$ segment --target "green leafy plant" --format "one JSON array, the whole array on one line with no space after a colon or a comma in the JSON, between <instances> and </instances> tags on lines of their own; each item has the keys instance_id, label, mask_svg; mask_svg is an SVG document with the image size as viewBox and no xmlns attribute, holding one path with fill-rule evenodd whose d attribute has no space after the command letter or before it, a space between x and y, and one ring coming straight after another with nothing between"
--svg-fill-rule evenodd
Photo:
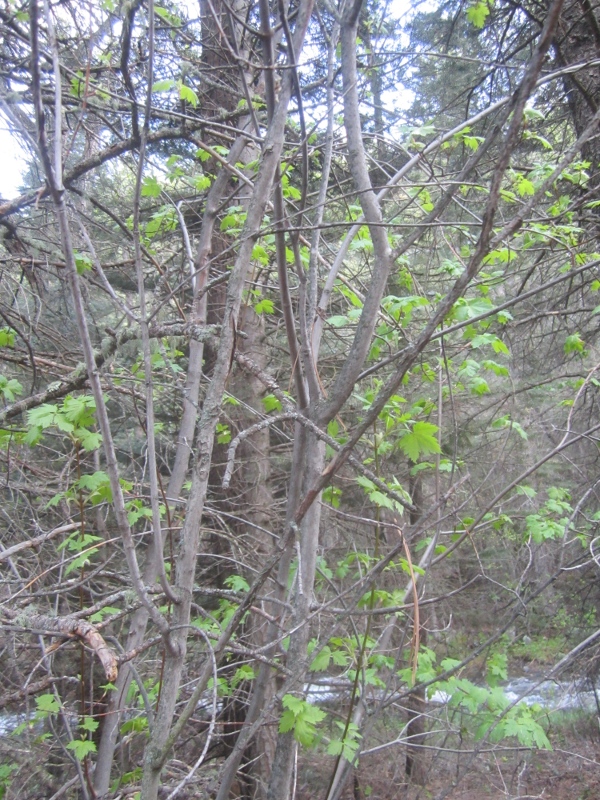
<instances>
[{"instance_id":1,"label":"green leafy plant","mask_svg":"<svg viewBox=\"0 0 600 800\"><path fill-rule=\"evenodd\" d=\"M40 719L46 718L49 715L58 713L60 710L60 705L54 694L48 693L37 696L36 701L36 716Z\"/></svg>"},{"instance_id":2,"label":"green leafy plant","mask_svg":"<svg viewBox=\"0 0 600 800\"><path fill-rule=\"evenodd\" d=\"M32 446L39 442L44 431L54 429L70 438L73 443L81 446L83 450L90 451L97 449L101 443L101 435L89 429L95 425L95 402L93 397L85 395L74 396L68 394L61 404L44 404L27 412L28 431L24 441Z\"/></svg>"},{"instance_id":3,"label":"green leafy plant","mask_svg":"<svg viewBox=\"0 0 600 800\"><path fill-rule=\"evenodd\" d=\"M0 329L0 347L7 347L11 348L14 347L16 333L11 327L5 326Z\"/></svg>"},{"instance_id":4,"label":"green leafy plant","mask_svg":"<svg viewBox=\"0 0 600 800\"><path fill-rule=\"evenodd\" d=\"M417 421L412 424L407 431L398 438L398 447L414 462L418 461L421 455L435 454L442 452L436 435L439 429L435 424L423 421Z\"/></svg>"},{"instance_id":5,"label":"green leafy plant","mask_svg":"<svg viewBox=\"0 0 600 800\"><path fill-rule=\"evenodd\" d=\"M18 770L18 765L13 762L9 763L0 764L0 800L2 800L6 795L7 790L10 788L13 777L13 773Z\"/></svg>"},{"instance_id":6,"label":"green leafy plant","mask_svg":"<svg viewBox=\"0 0 600 800\"><path fill-rule=\"evenodd\" d=\"M342 758L353 763L359 750L362 737L358 727L355 723L350 722L347 726L336 720L335 725L341 730L342 738L332 738L327 748L327 754L335 756L341 755Z\"/></svg>"},{"instance_id":7,"label":"green leafy plant","mask_svg":"<svg viewBox=\"0 0 600 800\"><path fill-rule=\"evenodd\" d=\"M547 491L549 499L541 506L539 513L528 515L526 519L526 528L525 535L531 538L535 543L539 544L546 540L562 538L571 525L569 517L573 509L568 501L569 495L567 490L551 486Z\"/></svg>"},{"instance_id":8,"label":"green leafy plant","mask_svg":"<svg viewBox=\"0 0 600 800\"><path fill-rule=\"evenodd\" d=\"M101 541L102 537L85 532L77 531L68 536L58 547L58 551L66 550L72 553L79 553L78 556L69 561L65 568L65 576L77 569L81 569L88 566L92 557L99 552L99 548L95 546L95 543Z\"/></svg>"},{"instance_id":9,"label":"green leafy plant","mask_svg":"<svg viewBox=\"0 0 600 800\"><path fill-rule=\"evenodd\" d=\"M14 402L17 395L21 395L23 392L23 386L17 379L8 379L4 376L0 375L0 396L7 402Z\"/></svg>"},{"instance_id":10,"label":"green leafy plant","mask_svg":"<svg viewBox=\"0 0 600 800\"><path fill-rule=\"evenodd\" d=\"M293 731L294 737L300 744L306 747L312 747L317 741L317 725L324 720L326 716L325 712L300 698L287 694L282 699L282 704L285 709L279 724L279 732L284 733Z\"/></svg>"},{"instance_id":11,"label":"green leafy plant","mask_svg":"<svg viewBox=\"0 0 600 800\"><path fill-rule=\"evenodd\" d=\"M78 739L74 739L66 745L67 749L72 751L75 757L79 761L83 761L89 754L96 752L96 744L92 741L86 738L80 738Z\"/></svg>"}]
</instances>

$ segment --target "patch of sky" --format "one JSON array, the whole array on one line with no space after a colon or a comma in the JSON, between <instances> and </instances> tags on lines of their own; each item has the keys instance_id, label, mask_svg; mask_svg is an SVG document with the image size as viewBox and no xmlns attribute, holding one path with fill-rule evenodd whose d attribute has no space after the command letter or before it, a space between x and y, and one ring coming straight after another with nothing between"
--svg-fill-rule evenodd
<instances>
[{"instance_id":1,"label":"patch of sky","mask_svg":"<svg viewBox=\"0 0 600 800\"><path fill-rule=\"evenodd\" d=\"M21 146L17 138L10 131L8 123L4 117L0 115L0 155L1 159L0 178L0 198L7 200L17 197L20 193L19 189L23 181L23 176L27 168L29 160L28 154Z\"/></svg>"}]
</instances>

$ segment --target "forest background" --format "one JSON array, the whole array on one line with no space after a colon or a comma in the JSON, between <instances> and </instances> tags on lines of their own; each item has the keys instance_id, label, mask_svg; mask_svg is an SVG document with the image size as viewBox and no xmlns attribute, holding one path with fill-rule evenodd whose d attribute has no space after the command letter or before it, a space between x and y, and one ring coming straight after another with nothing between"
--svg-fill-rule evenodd
<instances>
[{"instance_id":1,"label":"forest background","mask_svg":"<svg viewBox=\"0 0 600 800\"><path fill-rule=\"evenodd\" d=\"M404 9L380 0L202 0L198 3L102 0L96 3L5 0L0 8L0 113L30 159L20 195L0 201L0 555L1 693L7 735L1 743L0 796L9 798L310 797L455 797L475 774L496 797L536 796L527 788L531 766L564 751L565 718L503 691L508 679L530 674L529 690L544 681L575 678L595 696L598 667L598 413L600 12L590 0L436 2ZM589 735L568 745L578 764L581 798L596 791L583 765L597 766L597 734L583 711L574 724Z\"/></svg>"}]
</instances>

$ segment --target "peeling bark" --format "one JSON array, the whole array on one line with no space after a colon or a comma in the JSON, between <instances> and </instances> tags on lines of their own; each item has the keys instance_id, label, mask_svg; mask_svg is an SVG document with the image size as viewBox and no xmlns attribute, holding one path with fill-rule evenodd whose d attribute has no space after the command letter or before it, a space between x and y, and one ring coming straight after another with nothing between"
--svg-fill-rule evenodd
<instances>
[{"instance_id":1,"label":"peeling bark","mask_svg":"<svg viewBox=\"0 0 600 800\"><path fill-rule=\"evenodd\" d=\"M5 609L2 613L9 618L12 624L30 632L59 637L78 639L93 651L103 667L107 680L112 683L117 679L119 669L117 656L105 641L94 625L84 620L72 616L62 617L54 617L42 614L9 612Z\"/></svg>"}]
</instances>

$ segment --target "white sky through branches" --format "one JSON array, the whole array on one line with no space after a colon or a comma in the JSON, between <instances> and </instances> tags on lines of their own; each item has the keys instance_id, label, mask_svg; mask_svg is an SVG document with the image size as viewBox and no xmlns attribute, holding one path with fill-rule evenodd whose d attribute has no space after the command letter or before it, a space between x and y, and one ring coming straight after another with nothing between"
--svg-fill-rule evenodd
<instances>
[{"instance_id":1,"label":"white sky through branches","mask_svg":"<svg viewBox=\"0 0 600 800\"><path fill-rule=\"evenodd\" d=\"M23 180L23 174L27 167L27 156L13 136L8 132L5 120L0 117L0 152L1 156L0 179L0 198L11 199L19 195L19 188Z\"/></svg>"},{"instance_id":2,"label":"white sky through branches","mask_svg":"<svg viewBox=\"0 0 600 800\"><path fill-rule=\"evenodd\" d=\"M0 114L0 154L1 158L0 179L0 199L9 200L17 197L20 193L20 188L31 157L20 145L15 136L11 134L8 122L4 116ZM436 4L430 0L390 0L389 6L393 10L393 14L399 18L405 17L411 11L422 10L431 10ZM180 0L190 18L197 15L197 5L196 0Z\"/></svg>"}]
</instances>

